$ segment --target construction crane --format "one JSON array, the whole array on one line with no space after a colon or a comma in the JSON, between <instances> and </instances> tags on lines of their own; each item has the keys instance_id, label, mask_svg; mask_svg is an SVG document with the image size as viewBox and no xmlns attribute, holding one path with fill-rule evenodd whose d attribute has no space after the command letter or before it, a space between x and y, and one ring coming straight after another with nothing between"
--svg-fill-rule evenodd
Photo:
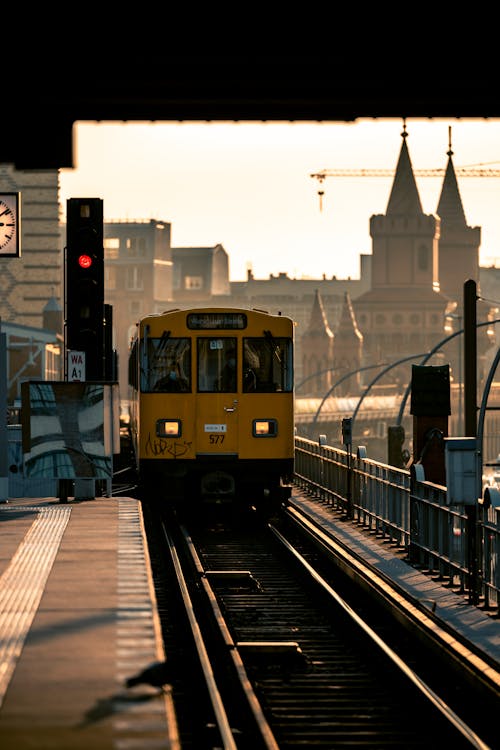
<instances>
[{"instance_id":1,"label":"construction crane","mask_svg":"<svg viewBox=\"0 0 500 750\"><path fill-rule=\"evenodd\" d=\"M322 210L322 200L324 195L324 191L321 187L325 179L332 177L394 177L395 169L377 169L325 169L315 173L310 174L310 177L318 180L320 186L318 190L318 194L320 202L320 210ZM459 177L494 178L500 177L500 169L486 167L485 164L472 165L454 168L455 174ZM446 169L442 168L435 169L413 169L414 176L425 177L444 177ZM494 164L499 162L489 162Z\"/></svg>"},{"instance_id":2,"label":"construction crane","mask_svg":"<svg viewBox=\"0 0 500 750\"><path fill-rule=\"evenodd\" d=\"M395 173L395 169L341 169L334 170L330 169L325 169L315 173L311 174L310 177L318 180L320 186L318 190L318 194L320 202L320 212L322 209L322 200L325 192L320 188L327 177L393 177ZM487 167L488 164L498 164L499 161L492 162L473 164L461 167L455 167L454 169L456 176L481 178L486 177L492 177L496 178L500 177L500 169ZM444 177L445 173L445 168L440 168L436 169L427 169L413 170L414 176L427 177ZM448 149L447 156L451 157L453 155L452 146L452 129L450 125L448 129ZM407 138L406 121L406 117L403 120L403 133L401 134L403 138Z\"/></svg>"}]
</instances>

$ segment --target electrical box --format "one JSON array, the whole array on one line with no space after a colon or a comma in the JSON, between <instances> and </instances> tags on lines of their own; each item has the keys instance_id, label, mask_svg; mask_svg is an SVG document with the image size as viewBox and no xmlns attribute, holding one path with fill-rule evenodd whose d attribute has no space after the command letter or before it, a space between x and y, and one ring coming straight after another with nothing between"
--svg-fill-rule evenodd
<instances>
[{"instance_id":1,"label":"electrical box","mask_svg":"<svg viewBox=\"0 0 500 750\"><path fill-rule=\"evenodd\" d=\"M415 416L447 416L451 414L450 397L450 381L449 364L440 366L426 366L412 365L411 394L411 414Z\"/></svg>"},{"instance_id":2,"label":"electrical box","mask_svg":"<svg viewBox=\"0 0 500 750\"><path fill-rule=\"evenodd\" d=\"M352 418L342 418L342 440L343 444L347 446L352 445Z\"/></svg>"},{"instance_id":3,"label":"electrical box","mask_svg":"<svg viewBox=\"0 0 500 750\"><path fill-rule=\"evenodd\" d=\"M474 505L478 502L477 493L477 465L476 438L463 437L459 438L445 438L445 460L447 495L447 505Z\"/></svg>"}]
</instances>

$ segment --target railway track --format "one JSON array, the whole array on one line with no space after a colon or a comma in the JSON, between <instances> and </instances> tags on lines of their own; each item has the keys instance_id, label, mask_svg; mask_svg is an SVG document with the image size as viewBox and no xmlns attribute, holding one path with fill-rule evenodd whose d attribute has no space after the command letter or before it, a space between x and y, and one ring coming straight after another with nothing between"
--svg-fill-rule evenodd
<instances>
[{"instance_id":1,"label":"railway track","mask_svg":"<svg viewBox=\"0 0 500 750\"><path fill-rule=\"evenodd\" d=\"M266 526L250 515L237 525L223 518L201 524L182 525L174 518L159 520L148 509L146 519L168 666L183 748L253 748L376 748L493 748L496 736L495 721L485 720L485 712L494 719L495 696L482 689L473 697L467 684L458 684L456 658L436 657L436 651L415 623L392 615L362 586L356 586L354 573L346 574L323 545L313 542L306 525L289 514Z\"/></svg>"}]
</instances>

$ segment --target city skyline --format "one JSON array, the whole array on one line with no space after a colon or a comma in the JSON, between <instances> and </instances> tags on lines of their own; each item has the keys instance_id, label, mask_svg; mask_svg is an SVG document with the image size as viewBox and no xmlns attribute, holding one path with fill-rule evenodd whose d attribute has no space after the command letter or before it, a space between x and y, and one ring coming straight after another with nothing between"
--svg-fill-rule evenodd
<instances>
[{"instance_id":1,"label":"city skyline","mask_svg":"<svg viewBox=\"0 0 500 750\"><path fill-rule=\"evenodd\" d=\"M321 184L310 176L324 169L394 170L399 156L404 121L367 119L351 123L82 123L75 125L75 169L60 171L60 199L64 215L68 197L102 197L105 221L157 219L172 223L172 247L223 245L229 256L230 281L244 280L250 267L256 279L284 273L293 278L359 278L361 254L371 254L370 216L385 213L393 177L329 177ZM414 170L446 168L450 132L454 167L482 166L487 169L500 167L500 120L467 119L407 120L408 148ZM480 264L490 266L500 261L500 178L457 177L468 226L481 226ZM424 213L436 212L443 177L415 177ZM323 190L321 211L318 190Z\"/></svg>"}]
</instances>

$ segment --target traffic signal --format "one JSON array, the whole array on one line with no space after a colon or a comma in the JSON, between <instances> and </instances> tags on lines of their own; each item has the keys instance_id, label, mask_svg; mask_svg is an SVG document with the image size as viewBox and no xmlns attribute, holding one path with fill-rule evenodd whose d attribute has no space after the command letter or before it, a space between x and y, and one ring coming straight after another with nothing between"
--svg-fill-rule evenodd
<instances>
[{"instance_id":1,"label":"traffic signal","mask_svg":"<svg viewBox=\"0 0 500 750\"><path fill-rule=\"evenodd\" d=\"M66 307L66 346L68 350L85 352L85 377L87 381L104 379L105 348L104 343L104 262L103 233L103 200L96 198L72 198L67 200L67 234L65 287Z\"/></svg>"}]
</instances>

